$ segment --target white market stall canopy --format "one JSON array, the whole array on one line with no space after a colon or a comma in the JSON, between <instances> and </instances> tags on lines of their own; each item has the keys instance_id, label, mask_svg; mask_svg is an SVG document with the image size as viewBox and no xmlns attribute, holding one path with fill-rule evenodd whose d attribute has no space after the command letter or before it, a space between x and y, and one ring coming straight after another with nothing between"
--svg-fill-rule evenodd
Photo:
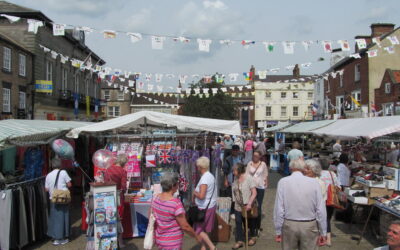
<instances>
[{"instance_id":1,"label":"white market stall canopy","mask_svg":"<svg viewBox=\"0 0 400 250\"><path fill-rule=\"evenodd\" d=\"M232 135L240 135L241 133L240 125L238 121L232 121L215 119L211 119L195 117L175 115L149 111L143 111L134 113L90 125L83 127L73 129L66 135L71 138L77 138L81 132L100 132L111 131L115 129L134 129L146 124L156 126L165 126L176 127L180 130L191 129L201 131L206 131Z\"/></svg>"},{"instance_id":2,"label":"white market stall canopy","mask_svg":"<svg viewBox=\"0 0 400 250\"><path fill-rule=\"evenodd\" d=\"M382 136L398 132L400 132L400 116L387 116L383 117L360 118L356 119L343 119L337 120L327 126L317 129L311 132L320 136L326 136L345 139L348 138L364 138L371 139Z\"/></svg>"},{"instance_id":3,"label":"white market stall canopy","mask_svg":"<svg viewBox=\"0 0 400 250\"><path fill-rule=\"evenodd\" d=\"M294 125L284 129L281 131L279 131L283 133L287 133L304 134L313 133L313 131L317 129L322 128L331 124L335 122L335 120L323 120L319 121L316 121L302 122L295 124Z\"/></svg>"},{"instance_id":4,"label":"white market stall canopy","mask_svg":"<svg viewBox=\"0 0 400 250\"><path fill-rule=\"evenodd\" d=\"M10 143L18 145L27 145L47 144L53 137L58 136L69 131L69 130L91 124L90 122L61 121L35 120L15 120L12 119L8 120L0 120L0 145L7 143Z\"/></svg>"},{"instance_id":5,"label":"white market stall canopy","mask_svg":"<svg viewBox=\"0 0 400 250\"><path fill-rule=\"evenodd\" d=\"M289 122L280 122L275 126L274 126L267 128L264 129L264 132L273 132L281 130L291 125L290 124Z\"/></svg>"}]
</instances>

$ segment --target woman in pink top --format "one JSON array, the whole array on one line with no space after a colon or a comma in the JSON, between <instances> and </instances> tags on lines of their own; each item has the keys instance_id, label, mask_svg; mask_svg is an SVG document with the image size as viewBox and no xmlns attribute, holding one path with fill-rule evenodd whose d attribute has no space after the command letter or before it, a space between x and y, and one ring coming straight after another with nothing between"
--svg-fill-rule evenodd
<instances>
[{"instance_id":1,"label":"woman in pink top","mask_svg":"<svg viewBox=\"0 0 400 250\"><path fill-rule=\"evenodd\" d=\"M254 145L255 143L251 138L250 136L249 136L246 141L244 145L245 152L245 156L244 163L245 165L249 163L250 162L252 158Z\"/></svg>"},{"instance_id":2,"label":"woman in pink top","mask_svg":"<svg viewBox=\"0 0 400 250\"><path fill-rule=\"evenodd\" d=\"M254 180L256 185L257 197L257 201L259 205L258 208L258 216L257 220L256 225L257 232L262 231L261 227L262 209L262 205L266 188L268 187L268 168L265 162L261 161L261 153L257 151L256 150L253 154L252 161L251 161L247 164L246 173L253 177Z\"/></svg>"},{"instance_id":3,"label":"woman in pink top","mask_svg":"<svg viewBox=\"0 0 400 250\"><path fill-rule=\"evenodd\" d=\"M155 241L159 250L181 250L183 242L183 231L187 232L191 236L195 238L199 243L201 240L200 236L196 235L192 227L188 223L185 216L185 211L180 200L172 195L178 190L179 184L179 177L177 173L172 173L166 172L161 179L161 185L163 192L154 199L151 206L152 212L155 218Z\"/></svg>"}]
</instances>

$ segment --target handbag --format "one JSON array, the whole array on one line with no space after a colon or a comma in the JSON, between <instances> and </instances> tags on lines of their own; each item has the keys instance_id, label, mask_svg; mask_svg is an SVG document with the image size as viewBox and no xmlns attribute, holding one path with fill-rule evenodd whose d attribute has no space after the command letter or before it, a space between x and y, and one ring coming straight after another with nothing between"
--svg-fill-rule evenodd
<instances>
[{"instance_id":1,"label":"handbag","mask_svg":"<svg viewBox=\"0 0 400 250\"><path fill-rule=\"evenodd\" d=\"M151 203L151 207L149 220L146 232L144 239L144 249L148 250L152 249L154 242L154 237L155 221L155 217L153 213L152 205Z\"/></svg>"},{"instance_id":2,"label":"handbag","mask_svg":"<svg viewBox=\"0 0 400 250\"><path fill-rule=\"evenodd\" d=\"M246 218L257 218L258 216L258 204L257 200L254 200L253 202L250 210L247 210L247 204L242 206L242 217ZM241 196L242 202L243 200L243 196L241 191L239 187L239 191Z\"/></svg>"},{"instance_id":3,"label":"handbag","mask_svg":"<svg viewBox=\"0 0 400 250\"><path fill-rule=\"evenodd\" d=\"M333 184L329 184L327 190L327 195L326 206L330 206L335 208L337 209L344 210L345 208L343 198L343 192L342 192L340 187L336 186L331 172L329 171L331 177L332 183ZM346 200L347 202L347 198L346 196Z\"/></svg>"},{"instance_id":4,"label":"handbag","mask_svg":"<svg viewBox=\"0 0 400 250\"><path fill-rule=\"evenodd\" d=\"M69 204L71 201L71 197L70 192L68 189L66 190L57 189L58 179L60 174L62 170L59 170L57 174L56 179L54 186L54 189L52 193L52 197L51 202L55 204Z\"/></svg>"},{"instance_id":5,"label":"handbag","mask_svg":"<svg viewBox=\"0 0 400 250\"><path fill-rule=\"evenodd\" d=\"M194 205L190 206L187 215L188 213L190 224L193 223L200 222L204 222L206 215L206 211L207 211L214 193L215 187L215 183L214 186L210 200L205 209L199 209L197 205Z\"/></svg>"}]
</instances>

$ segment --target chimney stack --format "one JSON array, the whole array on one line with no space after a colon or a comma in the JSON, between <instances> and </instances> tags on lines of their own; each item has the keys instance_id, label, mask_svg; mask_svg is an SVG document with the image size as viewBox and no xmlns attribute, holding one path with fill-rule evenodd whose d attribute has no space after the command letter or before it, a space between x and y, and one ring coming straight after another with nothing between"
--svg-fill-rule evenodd
<instances>
[{"instance_id":1,"label":"chimney stack","mask_svg":"<svg viewBox=\"0 0 400 250\"><path fill-rule=\"evenodd\" d=\"M300 78L300 69L298 64L296 64L293 70L293 77L296 78Z\"/></svg>"},{"instance_id":2,"label":"chimney stack","mask_svg":"<svg viewBox=\"0 0 400 250\"><path fill-rule=\"evenodd\" d=\"M386 23L374 23L370 25L371 31L371 36L372 38L379 37L385 34L393 31L395 26L394 24Z\"/></svg>"}]
</instances>

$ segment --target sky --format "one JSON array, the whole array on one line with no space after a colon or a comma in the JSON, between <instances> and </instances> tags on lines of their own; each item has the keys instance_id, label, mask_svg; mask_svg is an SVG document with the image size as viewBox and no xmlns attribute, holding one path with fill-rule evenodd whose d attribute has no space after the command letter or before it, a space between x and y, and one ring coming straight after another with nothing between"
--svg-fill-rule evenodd
<instances>
[{"instance_id":1,"label":"sky","mask_svg":"<svg viewBox=\"0 0 400 250\"><path fill-rule=\"evenodd\" d=\"M324 52L321 44L314 44L307 53L301 44L302 40L333 40L348 39L354 49L353 40L356 35L370 35L370 23L382 22L393 23L397 27L400 23L400 15L398 15L398 0L285 0L160 0L11 0L11 2L41 11L56 23L68 24L76 26L87 26L100 30L114 30L156 35L166 35L213 39L209 53L199 51L196 39L192 39L190 43L185 44L166 39L163 50L152 50L150 37L144 36L142 41L132 44L126 34L118 34L117 39L104 39L100 32L91 33L86 38L86 43L92 50L106 61L109 67L135 72L183 75L223 73L223 74L248 72L251 65L255 65L256 71L274 68L283 68L290 65L312 62L312 67L300 70L302 74L320 74L329 68L330 54ZM221 39L260 41L246 49L239 43L228 46L221 45L217 41ZM281 41L299 41L295 46L295 53L291 55L283 54ZM278 41L274 52L267 53L261 41ZM177 86L177 78L168 80L164 78L163 84L167 86ZM290 74L292 72L284 69L276 74ZM244 78L240 77L238 83L244 84ZM326 58L322 63L317 60L321 57ZM333 41L334 48L339 46Z\"/></svg>"}]
</instances>

